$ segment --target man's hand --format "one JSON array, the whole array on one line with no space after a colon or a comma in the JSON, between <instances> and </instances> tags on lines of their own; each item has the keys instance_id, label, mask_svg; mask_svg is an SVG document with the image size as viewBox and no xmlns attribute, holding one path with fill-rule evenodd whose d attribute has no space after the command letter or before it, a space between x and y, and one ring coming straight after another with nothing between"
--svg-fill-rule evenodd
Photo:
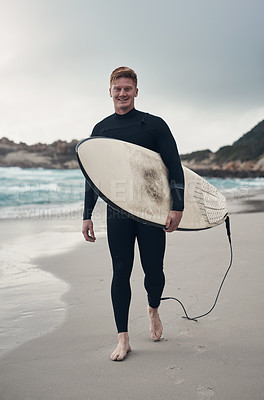
<instances>
[{"instance_id":1,"label":"man's hand","mask_svg":"<svg viewBox=\"0 0 264 400\"><path fill-rule=\"evenodd\" d=\"M164 229L165 232L172 232L176 230L177 229L182 217L183 212L181 211L170 211L167 218L166 222L166 226Z\"/></svg>"},{"instance_id":2,"label":"man's hand","mask_svg":"<svg viewBox=\"0 0 264 400\"><path fill-rule=\"evenodd\" d=\"M83 221L82 232L84 237L86 241L93 242L95 242L96 238L94 234L93 227L93 223L91 219L88 219ZM90 236L89 234L90 232Z\"/></svg>"}]
</instances>

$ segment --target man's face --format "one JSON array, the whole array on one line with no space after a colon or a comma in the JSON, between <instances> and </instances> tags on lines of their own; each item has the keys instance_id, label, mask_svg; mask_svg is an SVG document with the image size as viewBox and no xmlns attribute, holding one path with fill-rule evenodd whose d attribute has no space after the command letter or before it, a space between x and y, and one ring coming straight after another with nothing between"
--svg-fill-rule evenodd
<instances>
[{"instance_id":1,"label":"man's face","mask_svg":"<svg viewBox=\"0 0 264 400\"><path fill-rule=\"evenodd\" d=\"M134 81L130 78L124 78L122 77L115 80L109 90L110 95L113 99L114 104L115 112L119 114L124 114L130 111L134 106L134 100L138 94L138 90L135 85Z\"/></svg>"}]
</instances>

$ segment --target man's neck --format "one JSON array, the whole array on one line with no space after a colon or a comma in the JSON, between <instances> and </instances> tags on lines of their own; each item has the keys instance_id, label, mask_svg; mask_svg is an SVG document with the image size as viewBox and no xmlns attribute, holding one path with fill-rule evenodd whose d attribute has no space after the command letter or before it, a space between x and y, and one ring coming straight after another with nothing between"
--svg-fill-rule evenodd
<instances>
[{"instance_id":1,"label":"man's neck","mask_svg":"<svg viewBox=\"0 0 264 400\"><path fill-rule=\"evenodd\" d=\"M121 110L123 109L119 110L121 109L115 109L115 113L119 115L124 115L128 113L135 108L133 107L135 106L131 107L131 108L127 110L128 109Z\"/></svg>"}]
</instances>

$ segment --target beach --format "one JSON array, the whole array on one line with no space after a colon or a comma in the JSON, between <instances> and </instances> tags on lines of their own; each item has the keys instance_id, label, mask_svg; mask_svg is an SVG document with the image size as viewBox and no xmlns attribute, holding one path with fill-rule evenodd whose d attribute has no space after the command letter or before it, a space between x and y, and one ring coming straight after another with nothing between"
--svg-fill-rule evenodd
<instances>
[{"instance_id":1,"label":"beach","mask_svg":"<svg viewBox=\"0 0 264 400\"><path fill-rule=\"evenodd\" d=\"M29 329L31 334L12 344L10 348L3 352L0 359L0 400L50 400L153 399L206 400L212 398L218 400L262 400L264 396L263 371L264 367L263 310L263 224L264 220L263 193L231 206L231 228L234 256L233 265L228 275L216 306L210 315L196 322L183 319L183 312L179 304L172 300L163 301L160 307L160 315L164 328L162 341L155 343L150 339L146 297L143 285L143 275L137 250L131 282L132 294L129 331L132 351L123 362L112 362L109 357L116 344L116 334L110 297L111 263L106 237L100 225L96 243L86 243L81 236L81 220L77 218L53 219L8 219L0 221L2 242L15 250L17 242L20 250L26 248L26 240L21 242L21 236L28 237L27 252L31 264L48 279L52 275L56 281L53 288L46 289L50 302L43 305L49 312L48 326L42 326L46 314L31 316L31 324L38 326L39 330ZM224 224L212 229L198 232L175 232L167 235L167 247L164 266L166 277L164 296L174 296L182 301L190 316L196 316L208 311L212 306L219 286L230 261L230 252ZM38 251L34 251L34 246L38 246Z\"/></svg>"}]
</instances>

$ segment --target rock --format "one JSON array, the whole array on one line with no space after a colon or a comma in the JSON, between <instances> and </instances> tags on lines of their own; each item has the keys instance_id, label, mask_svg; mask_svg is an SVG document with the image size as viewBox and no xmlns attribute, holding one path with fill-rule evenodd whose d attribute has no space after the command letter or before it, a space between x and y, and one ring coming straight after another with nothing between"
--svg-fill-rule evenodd
<instances>
[{"instance_id":1,"label":"rock","mask_svg":"<svg viewBox=\"0 0 264 400\"><path fill-rule=\"evenodd\" d=\"M78 161L76 160L72 160L64 163L64 168L67 169L78 169L79 167Z\"/></svg>"},{"instance_id":2,"label":"rock","mask_svg":"<svg viewBox=\"0 0 264 400\"><path fill-rule=\"evenodd\" d=\"M24 143L15 143L7 138L0 139L0 166L5 167L14 166L24 168L36 168L63 169L65 168L70 169L79 168L75 152L75 148L78 141L74 140L69 143L68 142L59 140L49 145L41 143L38 143L31 146Z\"/></svg>"}]
</instances>

